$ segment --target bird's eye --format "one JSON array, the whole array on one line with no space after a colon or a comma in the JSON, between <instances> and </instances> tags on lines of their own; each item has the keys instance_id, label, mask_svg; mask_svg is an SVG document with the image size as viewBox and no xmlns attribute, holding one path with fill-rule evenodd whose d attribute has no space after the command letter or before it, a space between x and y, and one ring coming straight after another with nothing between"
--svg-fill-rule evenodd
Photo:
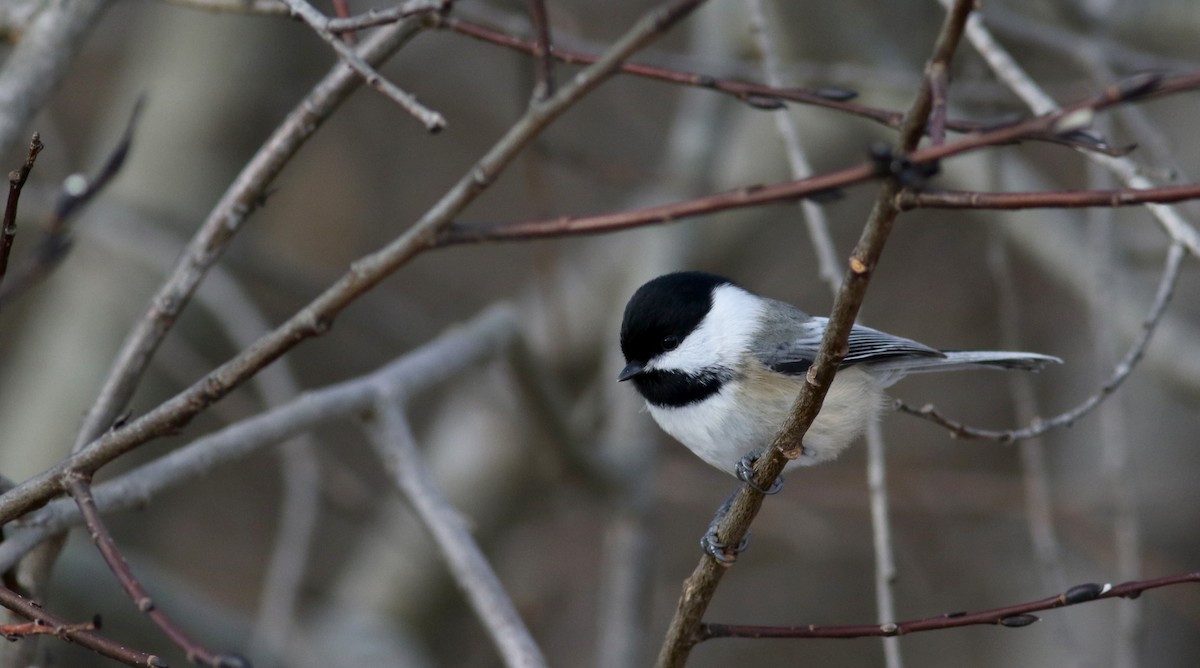
<instances>
[{"instance_id":1,"label":"bird's eye","mask_svg":"<svg viewBox=\"0 0 1200 668\"><path fill-rule=\"evenodd\" d=\"M673 335L668 335L663 338L661 344L664 351L670 351L675 349L679 344L679 340L677 336Z\"/></svg>"}]
</instances>

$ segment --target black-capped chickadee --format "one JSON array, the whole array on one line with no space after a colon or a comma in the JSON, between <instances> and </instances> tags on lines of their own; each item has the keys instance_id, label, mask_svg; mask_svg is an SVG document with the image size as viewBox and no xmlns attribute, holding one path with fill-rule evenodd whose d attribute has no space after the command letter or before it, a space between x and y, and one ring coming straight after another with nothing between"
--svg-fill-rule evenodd
<instances>
[{"instance_id":1,"label":"black-capped chickadee","mask_svg":"<svg viewBox=\"0 0 1200 668\"><path fill-rule=\"evenodd\" d=\"M701 272L680 272L659 276L637 289L625 308L619 341L627 363L617 380L631 380L659 426L712 466L746 480L746 457L768 446L789 413L817 353L828 319L809 315L786 303L756 295L725 278ZM802 455L786 468L816 464L834 459L876 419L884 404L884 390L906 374L980 367L1031 370L1062 361L1056 357L1026 352L976 351L941 351L914 341L857 325L850 332L847 352L819 413L804 438Z\"/></svg>"}]
</instances>

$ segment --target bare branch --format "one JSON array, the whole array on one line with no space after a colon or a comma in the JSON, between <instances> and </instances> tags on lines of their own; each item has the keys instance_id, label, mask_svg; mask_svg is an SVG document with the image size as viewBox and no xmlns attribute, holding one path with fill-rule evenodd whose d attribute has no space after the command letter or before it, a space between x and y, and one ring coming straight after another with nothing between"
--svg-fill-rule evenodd
<instances>
[{"instance_id":1,"label":"bare branch","mask_svg":"<svg viewBox=\"0 0 1200 668\"><path fill-rule=\"evenodd\" d=\"M20 196L25 183L38 155L43 147L39 135L36 131L32 137L26 160L20 167L10 172L9 177L9 191L3 216L0 220L0 288L2 288L7 269L9 259L17 231L16 218Z\"/></svg>"},{"instance_id":2,"label":"bare branch","mask_svg":"<svg viewBox=\"0 0 1200 668\"><path fill-rule=\"evenodd\" d=\"M0 155L8 155L20 135L24 134L35 113L44 107L49 96L66 73L85 42L85 36L99 19L104 10L113 3L108 0L77 0L73 2L41 3L41 7L34 19L23 28L21 37L8 55L0 72L0 109L5 110L0 116Z\"/></svg>"},{"instance_id":3,"label":"bare branch","mask_svg":"<svg viewBox=\"0 0 1200 668\"><path fill-rule=\"evenodd\" d=\"M532 105L523 117L432 208L405 233L380 250L355 262L346 274L292 318L176 396L118 430L102 433L94 442L48 470L0 497L0 521L7 521L45 503L62 489L62 476L69 472L89 473L142 444L188 423L193 417L301 341L326 332L336 314L418 254L434 246L431 241L446 224L482 192L532 139L564 111L606 80L626 58L690 13L703 0L676 0L644 15L599 62L579 73L545 103ZM190 274L184 277L191 293L200 277ZM192 244L217 241L202 233ZM148 356L153 351L127 348L133 354ZM252 171L259 186L265 182L264 175ZM162 290L175 293L172 280ZM143 321L145 328L153 328L153 324ZM161 321L168 327L173 318ZM119 359L117 369L126 368ZM152 340L156 346L162 335ZM208 256L207 265L216 259Z\"/></svg>"},{"instance_id":4,"label":"bare branch","mask_svg":"<svg viewBox=\"0 0 1200 668\"><path fill-rule=\"evenodd\" d=\"M1200 184L1186 184L1141 189L1133 188L1102 190L1066 190L1042 192L984 192L931 190L923 191L904 191L897 196L897 205L903 210L922 208L956 208L1015 210L1037 208L1123 207L1154 203L1163 204L1200 199Z\"/></svg>"},{"instance_id":5,"label":"bare branch","mask_svg":"<svg viewBox=\"0 0 1200 668\"><path fill-rule=\"evenodd\" d=\"M451 0L407 0L402 3L386 9L378 9L372 8L363 14L341 18L327 18L324 27L333 33L341 33L352 32L368 28L397 22L402 19L427 13L445 11L451 4ZM278 0L281 5L284 0Z\"/></svg>"},{"instance_id":6,"label":"bare branch","mask_svg":"<svg viewBox=\"0 0 1200 668\"><path fill-rule=\"evenodd\" d=\"M535 85L532 98L540 102L553 94L555 86L554 79L554 60L551 54L553 47L549 22L544 0L526 0L529 15L536 37L533 53L536 61L535 74Z\"/></svg>"},{"instance_id":7,"label":"bare branch","mask_svg":"<svg viewBox=\"0 0 1200 668\"><path fill-rule=\"evenodd\" d=\"M406 417L402 413L399 401L404 395L395 388L377 387L373 436L372 441L393 482L409 502L437 544L457 582L499 651L507 667L514 668L540 668L546 666L545 659L517 612L514 605L477 544L466 529L463 519L432 482L433 477L423 464Z\"/></svg>"},{"instance_id":8,"label":"bare branch","mask_svg":"<svg viewBox=\"0 0 1200 668\"><path fill-rule=\"evenodd\" d=\"M446 125L445 119L440 114L425 107L411 94L404 91L381 75L349 45L337 37L327 26L330 19L318 11L305 0L284 0L292 10L293 14L305 21L319 37L333 48L343 62L360 75L368 85L382 93L397 104L407 113L422 123L427 130L434 133L441 131Z\"/></svg>"},{"instance_id":9,"label":"bare branch","mask_svg":"<svg viewBox=\"0 0 1200 668\"><path fill-rule=\"evenodd\" d=\"M189 301L210 267L215 263L252 212L261 205L268 186L303 145L362 81L348 66L340 64L333 68L293 110L247 164L194 235L171 274L156 292L143 316L128 335L116 357L100 392L86 416L75 445L76 452L106 431L131 397L154 353ZM417 33L417 27L407 23L384 29L371 36L360 51L367 62L382 61Z\"/></svg>"},{"instance_id":10,"label":"bare branch","mask_svg":"<svg viewBox=\"0 0 1200 668\"><path fill-rule=\"evenodd\" d=\"M895 178L884 182L862 235L850 259L850 266L837 297L817 355L807 374L806 382L784 425L754 467L753 484L744 485L734 499L729 511L717 527L717 540L726 545L739 545L765 498L761 491L769 487L782 471L786 463L803 453L802 438L819 410L845 351L849 334L894 220L899 211L892 202L900 186ZM656 665L660 668L682 668L697 639L697 633L704 613L727 566L706 554L684 585L676 613L667 632ZM932 60L947 63L953 54L974 2L963 0L948 14L937 39ZM930 82L927 77L909 114L905 119L897 146L900 151L910 152L922 137L931 105Z\"/></svg>"},{"instance_id":11,"label":"bare branch","mask_svg":"<svg viewBox=\"0 0 1200 668\"><path fill-rule=\"evenodd\" d=\"M164 456L96 486L94 493L99 510L106 513L146 504L162 492L204 475L216 467L245 457L265 447L279 443L331 421L344 419L370 409L375 399L375 388L380 386L403 387L410 397L447 379L510 345L517 333L516 319L507 307L495 307L368 375L303 394L287 403L203 437ZM52 534L80 523L82 518L76 505L67 499L57 499L24 520L22 528L12 530L0 546L0 570L8 570L29 549Z\"/></svg>"},{"instance_id":12,"label":"bare branch","mask_svg":"<svg viewBox=\"0 0 1200 668\"><path fill-rule=\"evenodd\" d=\"M1117 389L1132 372L1143 356L1172 296L1180 274L1185 251L1181 243L1175 243L1169 249L1155 297L1141 330L1124 357L1117 365L1108 381L1094 394L1072 409L1048 419L1036 419L1027 427L1011 430L989 430L972 427L947 417L930 404L917 409L898 400L893 407L902 412L923 418L948 429L953 437L960 438L1012 442L1041 435L1053 429L1072 425L1083 416L1095 408Z\"/></svg>"},{"instance_id":13,"label":"bare branch","mask_svg":"<svg viewBox=\"0 0 1200 668\"><path fill-rule=\"evenodd\" d=\"M128 665L143 668L166 668L167 663L158 656L135 650L94 632L99 626L98 619L89 624L72 624L49 612L39 604L20 595L6 587L0 586L0 605L31 621L33 626L45 630L39 631L31 629L24 632L29 635L49 634L89 649L97 653Z\"/></svg>"},{"instance_id":14,"label":"bare branch","mask_svg":"<svg viewBox=\"0 0 1200 668\"><path fill-rule=\"evenodd\" d=\"M88 526L90 537L112 572L140 611L148 616L177 646L184 650L189 661L216 668L232 668L245 665L245 661L237 657L213 653L196 643L161 610L156 607L148 593L133 574L102 520L91 492L91 481L84 475L69 475L65 483L66 488L79 507L84 521Z\"/></svg>"},{"instance_id":15,"label":"bare branch","mask_svg":"<svg viewBox=\"0 0 1200 668\"><path fill-rule=\"evenodd\" d=\"M1060 594L1030 602L976 612L954 612L927 618L880 625L822 626L813 624L789 627L712 624L703 624L699 632L699 641L720 638L851 638L906 635L912 633L978 625L991 625L1012 628L1020 628L1038 621L1038 617L1030 613L1111 598L1136 598L1145 591L1188 583L1200 583L1200 570L1161 578L1125 583L1118 585L1088 583L1075 586Z\"/></svg>"},{"instance_id":16,"label":"bare branch","mask_svg":"<svg viewBox=\"0 0 1200 668\"><path fill-rule=\"evenodd\" d=\"M878 161L873 160L856 166L803 179L765 185L749 186L674 203L621 211L616 213L486 225L453 223L443 228L432 243L437 247L461 244L500 241L519 241L540 238L608 233L652 224L671 223L687 218L727 210L806 198L819 198L846 187L875 179L881 175ZM1002 145L1013 141L1062 131L1063 126L1091 113L1121 103L1142 99L1163 90L1180 91L1200 87L1200 73L1166 79L1137 77L1110 86L1100 93L1052 113L976 134L965 136L954 142L918 149L904 154L901 161L905 167L917 170L931 166L941 160L989 146ZM1200 236L1191 241L1181 233L1181 237L1192 251L1200 257ZM897 191L898 201L908 201L901 191Z\"/></svg>"}]
</instances>

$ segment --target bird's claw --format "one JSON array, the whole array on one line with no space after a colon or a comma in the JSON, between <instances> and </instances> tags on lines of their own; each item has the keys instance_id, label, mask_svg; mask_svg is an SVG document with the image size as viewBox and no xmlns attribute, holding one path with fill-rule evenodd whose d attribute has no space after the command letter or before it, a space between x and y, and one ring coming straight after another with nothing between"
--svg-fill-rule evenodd
<instances>
[{"instance_id":1,"label":"bird's claw","mask_svg":"<svg viewBox=\"0 0 1200 668\"><path fill-rule=\"evenodd\" d=\"M778 476L769 488L764 489L757 484L754 480L754 465L761 455L761 451L754 451L742 457L737 463L735 469L735 474L738 479L753 489L765 495L773 495L781 491L784 482L782 476Z\"/></svg>"},{"instance_id":2,"label":"bird's claw","mask_svg":"<svg viewBox=\"0 0 1200 668\"><path fill-rule=\"evenodd\" d=\"M707 531L701 538L700 543L703 551L723 566L728 566L736 562L738 554L745 550L749 542L749 535L744 536L736 547L730 550L727 545L720 541L715 530Z\"/></svg>"}]
</instances>

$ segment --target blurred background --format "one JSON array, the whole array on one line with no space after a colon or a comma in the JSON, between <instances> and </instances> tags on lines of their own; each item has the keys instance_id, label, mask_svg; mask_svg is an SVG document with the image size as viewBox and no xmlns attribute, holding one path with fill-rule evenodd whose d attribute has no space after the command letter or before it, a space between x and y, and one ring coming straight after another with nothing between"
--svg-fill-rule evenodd
<instances>
[{"instance_id":1,"label":"blurred background","mask_svg":"<svg viewBox=\"0 0 1200 668\"><path fill-rule=\"evenodd\" d=\"M422 255L350 307L327 335L308 341L277 362L303 391L364 375L500 301L514 305L537 370L554 389L556 425L519 390L513 366L500 359L469 369L410 402L407 410L424 455L482 546L552 666L651 664L712 513L735 485L654 427L629 387L619 386L617 334L624 301L644 279L686 267L722 273L759 292L825 315L833 303L800 208L777 204L599 237L457 247ZM0 165L19 166L32 130L46 143L22 199L13 266L21 266L65 176L96 169L117 141L139 96L147 100L124 171L75 222L73 251L52 277L0 310L0 474L20 482L64 457L120 345L180 250L260 144L335 62L333 51L297 19L197 10L202 2L112 2L78 38L67 71L30 120L0 138ZM1073 584L1151 578L1196 569L1200 559L1200 452L1194 435L1200 431L1200 275L1188 257L1171 305L1140 366L1109 401L1074 425L1021 445L959 440L929 422L889 412L882 424L896 569L897 619L1004 606L1051 595ZM243 652L259 666L495 666L501 661L410 510L388 480L358 421L324 424L308 442L267 449L110 518L115 537L162 607L207 646ZM358 90L288 165L161 348L130 409L142 415L235 354L254 336L286 320L363 256L404 232L525 110L534 81L532 59L449 31L429 29L403 48L380 72L447 118L447 129L433 136L374 90ZM1060 356L1066 364L1026 378L987 372L913 378L893 387L892 395L985 428L1011 428L1070 409L1102 387L1149 312L1170 240L1143 208L1112 210L914 211L899 218L861 312L866 324L943 348L1016 348ZM615 211L792 178L775 117L787 114L816 173L859 164L872 141L895 139L884 127L846 114L799 105L768 113L711 91L618 75L557 120L458 220L479 224ZM863 624L876 622L875 557L863 446L833 463L795 473L754 523L752 547L726 576L705 619L746 624ZM1194 72L1200 13L1191 0L1124 3L1105 0L988 1L983 18L998 40L1056 101L1067 104L1137 71ZM909 666L1193 666L1200 655L1200 593L1185 586L1045 613L1032 628L963 628L900 638L899 653ZM910 104L944 13L938 2L766 2L765 20L784 85L852 88L863 105L902 111ZM763 81L763 55L742 0L712 0L635 60L716 77ZM974 191L1120 187L1070 147L1028 142L947 160L933 185ZM1104 114L1093 129L1116 145L1139 144L1131 158L1150 180L1190 183L1200 171L1194 91ZM51 580L47 607L74 620L102 614L107 635L185 663L123 595L82 531L73 532ZM770 641L716 640L697 646L688 665L884 665L879 639ZM619 37L650 3L547 1L555 44L596 54ZM983 122L1029 112L965 41L954 61L950 115ZM102 480L282 402L247 384L174 436L156 441L101 472ZM314 503L312 540L288 552L299 581L272 581L285 496L284 461L312 461L317 478L292 489ZM839 262L850 254L876 191L868 184L822 206ZM528 37L524 3L457 1L450 15ZM0 81L13 69L26 24L45 3L18 1L1 10ZM42 640L37 666L114 665L75 646ZM571 446L622 474L598 486ZM1200 206L1176 207L1194 223Z\"/></svg>"}]
</instances>

